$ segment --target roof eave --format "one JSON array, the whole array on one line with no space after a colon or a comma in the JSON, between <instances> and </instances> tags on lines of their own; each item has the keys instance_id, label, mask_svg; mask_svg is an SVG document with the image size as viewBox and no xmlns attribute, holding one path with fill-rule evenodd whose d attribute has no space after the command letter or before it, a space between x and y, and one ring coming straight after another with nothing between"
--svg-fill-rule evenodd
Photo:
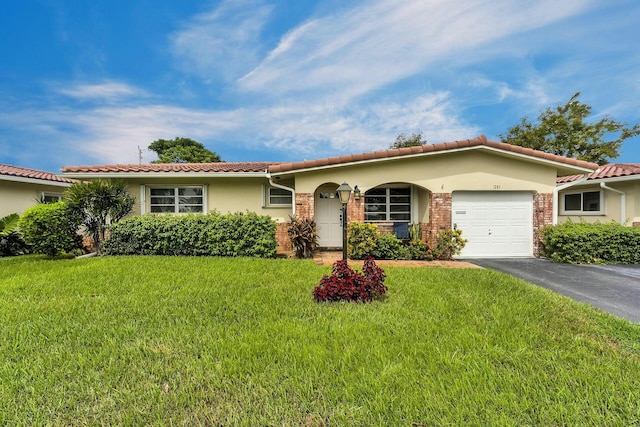
<instances>
[{"instance_id":1,"label":"roof eave","mask_svg":"<svg viewBox=\"0 0 640 427\"><path fill-rule=\"evenodd\" d=\"M63 172L64 177L72 177L75 179L90 179L103 178L107 179L120 178L207 178L217 178L240 177L246 178L251 177L266 177L266 172Z\"/></svg>"},{"instance_id":2,"label":"roof eave","mask_svg":"<svg viewBox=\"0 0 640 427\"><path fill-rule=\"evenodd\" d=\"M453 152L460 152L474 150L486 150L495 152L501 155L516 157L531 162L551 165L555 166L558 171L562 170L561 176L572 175L580 173L592 173L596 168L589 168L570 164L548 159L532 156L507 150L503 150L485 145L476 145L473 146L457 148L449 150L433 151L412 154L355 161L345 163L333 164L304 168L287 170L280 172L271 172L271 176L276 176L289 175L297 173L321 170L365 164L428 156L449 154Z\"/></svg>"},{"instance_id":3,"label":"roof eave","mask_svg":"<svg viewBox=\"0 0 640 427\"><path fill-rule=\"evenodd\" d=\"M626 182L629 181L640 181L640 173L635 175L623 176L617 177L599 178L589 179L583 183L579 184L582 186L595 184L603 182L604 183ZM559 183L556 185L561 185L565 183Z\"/></svg>"},{"instance_id":4,"label":"roof eave","mask_svg":"<svg viewBox=\"0 0 640 427\"><path fill-rule=\"evenodd\" d=\"M72 183L34 178L21 177L10 175L0 175L0 180L7 181L25 183L43 185L65 187L69 187L74 183Z\"/></svg>"}]
</instances>

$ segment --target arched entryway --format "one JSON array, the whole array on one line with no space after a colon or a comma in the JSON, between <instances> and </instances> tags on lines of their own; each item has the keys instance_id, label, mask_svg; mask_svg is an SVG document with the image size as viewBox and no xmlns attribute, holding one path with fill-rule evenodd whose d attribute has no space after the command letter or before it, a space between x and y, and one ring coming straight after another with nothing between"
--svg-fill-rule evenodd
<instances>
[{"instance_id":1,"label":"arched entryway","mask_svg":"<svg viewBox=\"0 0 640 427\"><path fill-rule=\"evenodd\" d=\"M342 231L341 204L336 192L339 185L335 183L327 183L317 188L314 195L315 213L315 221L317 225L318 237L319 246L325 248L342 247Z\"/></svg>"}]
</instances>

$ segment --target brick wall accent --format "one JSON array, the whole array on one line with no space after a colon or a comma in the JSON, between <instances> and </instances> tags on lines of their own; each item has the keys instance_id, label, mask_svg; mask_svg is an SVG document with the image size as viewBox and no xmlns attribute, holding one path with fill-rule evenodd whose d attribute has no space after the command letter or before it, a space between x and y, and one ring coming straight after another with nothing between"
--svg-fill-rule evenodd
<instances>
[{"instance_id":1,"label":"brick wall accent","mask_svg":"<svg viewBox=\"0 0 640 427\"><path fill-rule=\"evenodd\" d=\"M422 232L426 235L424 239L432 248L434 246L438 231L452 228L452 193L431 193L430 197L429 212L429 223L421 225Z\"/></svg>"},{"instance_id":2,"label":"brick wall accent","mask_svg":"<svg viewBox=\"0 0 640 427\"><path fill-rule=\"evenodd\" d=\"M553 197L552 193L536 193L534 197L533 216L533 250L534 256L539 257L542 249L542 240L541 231L545 226L553 224Z\"/></svg>"},{"instance_id":3,"label":"brick wall accent","mask_svg":"<svg viewBox=\"0 0 640 427\"><path fill-rule=\"evenodd\" d=\"M288 256L292 254L293 250L292 245L287 233L288 225L287 221L282 223L278 223L276 229L277 252L284 254Z\"/></svg>"},{"instance_id":4,"label":"brick wall accent","mask_svg":"<svg viewBox=\"0 0 640 427\"><path fill-rule=\"evenodd\" d=\"M296 217L308 219L314 218L315 214L315 208L314 195L311 193L296 193L295 197L296 209Z\"/></svg>"},{"instance_id":5,"label":"brick wall accent","mask_svg":"<svg viewBox=\"0 0 640 427\"><path fill-rule=\"evenodd\" d=\"M360 223L364 223L364 197L362 197L358 200L355 199L352 192L350 200L347 206L347 217L348 223L356 222Z\"/></svg>"}]
</instances>

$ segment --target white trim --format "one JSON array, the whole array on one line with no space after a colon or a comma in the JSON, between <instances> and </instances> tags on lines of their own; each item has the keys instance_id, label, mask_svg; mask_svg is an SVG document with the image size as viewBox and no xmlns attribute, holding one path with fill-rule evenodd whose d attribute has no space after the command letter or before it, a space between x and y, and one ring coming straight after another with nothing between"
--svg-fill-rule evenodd
<instances>
[{"instance_id":1,"label":"white trim","mask_svg":"<svg viewBox=\"0 0 640 427\"><path fill-rule=\"evenodd\" d=\"M605 215L606 212L604 204L604 192L600 188L597 187L593 188L585 188L581 190L575 189L570 192L565 192L561 193L562 196L560 213L564 216L598 216ZM584 203L584 193L593 193L596 192L599 194L599 209L596 211L583 211ZM581 195L581 210L566 210L566 196L577 195L577 194Z\"/></svg>"},{"instance_id":2,"label":"white trim","mask_svg":"<svg viewBox=\"0 0 640 427\"><path fill-rule=\"evenodd\" d=\"M167 179L178 178L183 178L187 177L192 178L196 177L201 178L219 178L242 177L265 177L265 172L176 172L167 171L163 172L102 172L98 173L80 172L66 172L62 174L66 177L83 178L87 179L104 178L110 178L114 179L121 178L163 178Z\"/></svg>"},{"instance_id":3,"label":"white trim","mask_svg":"<svg viewBox=\"0 0 640 427\"><path fill-rule=\"evenodd\" d=\"M289 191L292 193L292 202L291 206L292 212L291 216L295 218L296 212L296 193L295 188L288 187L283 185L279 184L273 182L271 174L266 170L266 176L268 179L271 186ZM265 200L264 193L264 186L263 189L263 201L268 204L268 200ZM268 189L267 191L267 198L268 196ZM285 207L287 206L282 206Z\"/></svg>"},{"instance_id":4,"label":"white trim","mask_svg":"<svg viewBox=\"0 0 640 427\"><path fill-rule=\"evenodd\" d=\"M4 181L8 181L26 183L34 184L55 186L62 187L70 187L73 183L68 183L41 179L20 177L13 176L7 175L0 175L0 180Z\"/></svg>"},{"instance_id":5,"label":"white trim","mask_svg":"<svg viewBox=\"0 0 640 427\"><path fill-rule=\"evenodd\" d=\"M585 173L583 177L575 181L558 186L553 189L552 196L552 225L557 225L560 207L559 204L559 192L565 189L582 184L587 181L590 173Z\"/></svg>"},{"instance_id":6,"label":"white trim","mask_svg":"<svg viewBox=\"0 0 640 427\"><path fill-rule=\"evenodd\" d=\"M204 184L202 185L203 189L203 213L207 213L209 212L208 195L208 184Z\"/></svg>"},{"instance_id":7,"label":"white trim","mask_svg":"<svg viewBox=\"0 0 640 427\"><path fill-rule=\"evenodd\" d=\"M467 147L453 149L449 149L412 154L379 158L375 159L351 161L343 163L333 164L306 168L294 169L286 171L272 173L271 175L275 176L328 169L380 162L422 157L424 156L441 155L456 152L461 152L475 150L484 150L493 151L505 155L524 159L538 163L549 164L565 169L569 169L581 172L594 173L593 169L586 168L555 161L532 156L525 154L503 150L483 145Z\"/></svg>"},{"instance_id":8,"label":"white trim","mask_svg":"<svg viewBox=\"0 0 640 427\"><path fill-rule=\"evenodd\" d=\"M146 212L146 187L143 183L140 186L140 212L143 216Z\"/></svg>"},{"instance_id":9,"label":"white trim","mask_svg":"<svg viewBox=\"0 0 640 427\"><path fill-rule=\"evenodd\" d=\"M199 212L176 212L175 209L179 210L180 204L175 202L173 205L175 208L173 212L152 212L152 205L151 200L153 196L149 193L149 209L150 213L166 214L170 214L179 215L191 213L204 213L208 212L208 207L206 203L207 199L206 194L207 187L206 184L150 184L145 186L147 187L151 193L151 189L172 189L174 190L184 188L198 188L202 190L202 210ZM175 194L175 190L173 197L179 199L179 196ZM197 205L188 205L191 206L199 206ZM163 196L157 196L155 197L163 197ZM170 196L164 196L165 198Z\"/></svg>"},{"instance_id":10,"label":"white trim","mask_svg":"<svg viewBox=\"0 0 640 427\"><path fill-rule=\"evenodd\" d=\"M621 213L620 224L624 224L626 221L626 193L622 191L609 187L603 182L601 182L600 185L601 188L607 190L617 193L621 195Z\"/></svg>"},{"instance_id":11,"label":"white trim","mask_svg":"<svg viewBox=\"0 0 640 427\"><path fill-rule=\"evenodd\" d=\"M41 202L44 198L45 197L57 197L59 202L60 201L62 200L62 193L59 193L47 191L41 191L40 194L40 200Z\"/></svg>"}]
</instances>

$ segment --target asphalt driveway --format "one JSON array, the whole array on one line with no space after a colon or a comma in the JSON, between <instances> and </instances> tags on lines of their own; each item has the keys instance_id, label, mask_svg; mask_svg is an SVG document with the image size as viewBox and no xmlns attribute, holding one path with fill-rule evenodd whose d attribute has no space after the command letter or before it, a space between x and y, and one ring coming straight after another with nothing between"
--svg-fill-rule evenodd
<instances>
[{"instance_id":1,"label":"asphalt driveway","mask_svg":"<svg viewBox=\"0 0 640 427\"><path fill-rule=\"evenodd\" d=\"M514 258L492 259L471 259L465 260L480 266L503 272L564 295L581 302L585 302L610 313L640 324L640 265L576 265L555 263L545 259L527 258Z\"/></svg>"}]
</instances>

